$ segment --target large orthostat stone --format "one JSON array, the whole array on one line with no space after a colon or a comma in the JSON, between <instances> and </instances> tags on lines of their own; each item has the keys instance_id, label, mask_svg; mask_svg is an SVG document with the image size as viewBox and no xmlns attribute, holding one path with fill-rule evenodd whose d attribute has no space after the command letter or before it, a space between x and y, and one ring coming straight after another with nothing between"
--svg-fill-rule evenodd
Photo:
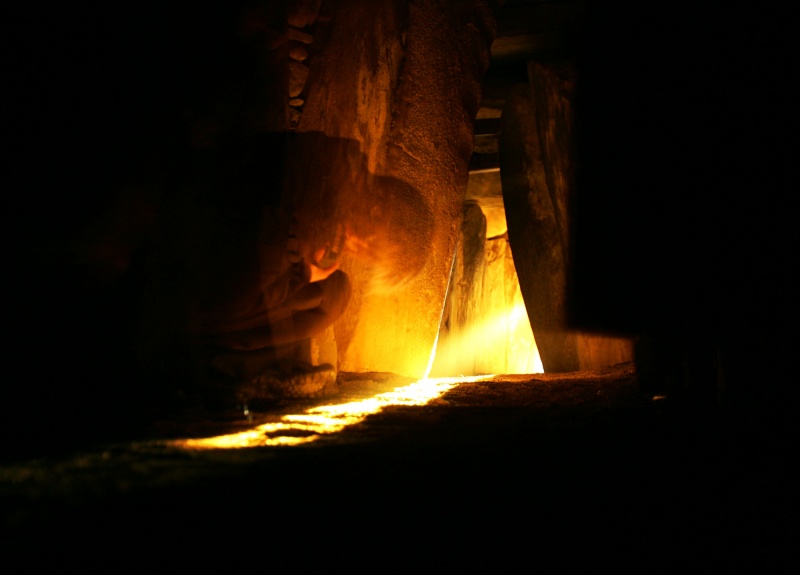
<instances>
[{"instance_id":1,"label":"large orthostat stone","mask_svg":"<svg viewBox=\"0 0 800 575\"><path fill-rule=\"evenodd\" d=\"M570 196L573 188L572 115L571 105L572 75L569 69L530 64L529 69L530 84L519 84L513 88L504 108L500 145L501 175L509 238L520 285L545 372L559 372L593 368L631 360L631 345L627 340L581 333L570 329L567 319L568 311L566 299L570 248L569 212Z\"/></svg>"},{"instance_id":2,"label":"large orthostat stone","mask_svg":"<svg viewBox=\"0 0 800 575\"><path fill-rule=\"evenodd\" d=\"M385 193L384 185L398 180L418 193L420 202L414 210L402 205L397 215L411 233L430 233L431 240L425 247L425 265L412 282L396 293L369 292L370 272L363 263L345 258L341 267L351 278L354 288L349 308L335 328L341 369L348 371L389 371L418 378L426 372L438 330L462 214L473 136L473 122L478 108L481 78L488 64L488 47L495 30L489 0L469 0L457 3L438 0L397 0L379 3L357 0L323 4L313 30L314 44L309 46L308 75L304 90L305 104L296 129L297 133L322 133L336 143L339 165L325 179L326 185L342 194L384 194L383 210L395 210L392 193ZM309 153L292 153L292 171L311 170L325 152L324 147ZM424 229L432 213L431 229ZM344 200L358 206L359 201Z\"/></svg>"}]
</instances>

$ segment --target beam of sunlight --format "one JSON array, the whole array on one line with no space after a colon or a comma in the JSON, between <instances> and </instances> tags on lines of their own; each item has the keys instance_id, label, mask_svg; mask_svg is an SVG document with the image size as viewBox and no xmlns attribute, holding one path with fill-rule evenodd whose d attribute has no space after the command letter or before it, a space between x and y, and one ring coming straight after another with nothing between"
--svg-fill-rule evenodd
<instances>
[{"instance_id":1,"label":"beam of sunlight","mask_svg":"<svg viewBox=\"0 0 800 575\"><path fill-rule=\"evenodd\" d=\"M480 322L467 327L451 331L446 339L440 343L433 369L433 375L460 373L471 374L489 371L497 373L544 373L541 360L530 325L524 303L520 298L513 307L496 311Z\"/></svg>"},{"instance_id":2,"label":"beam of sunlight","mask_svg":"<svg viewBox=\"0 0 800 575\"><path fill-rule=\"evenodd\" d=\"M379 412L385 407L395 405L413 406L426 404L462 382L486 380L494 375L485 376L425 378L408 385L358 401L313 407L299 414L283 415L278 422L265 423L247 431L214 437L181 439L167 442L169 446L192 450L213 449L232 449L265 446L281 446L305 444L341 431L347 427L363 421L367 416Z\"/></svg>"},{"instance_id":3,"label":"beam of sunlight","mask_svg":"<svg viewBox=\"0 0 800 575\"><path fill-rule=\"evenodd\" d=\"M439 341L442 329L442 324L452 281L453 273L455 269L456 259L454 256L451 263L447 286L442 303L442 308L440 312L438 325L435 338L433 344L429 357L426 369L424 373L423 379L429 378L433 369L436 360Z\"/></svg>"}]
</instances>

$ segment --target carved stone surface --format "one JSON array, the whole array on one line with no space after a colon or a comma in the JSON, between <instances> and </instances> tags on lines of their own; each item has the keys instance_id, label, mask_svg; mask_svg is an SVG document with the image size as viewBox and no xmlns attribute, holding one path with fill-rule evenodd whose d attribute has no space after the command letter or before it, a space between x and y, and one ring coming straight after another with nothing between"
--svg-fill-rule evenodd
<instances>
[{"instance_id":1,"label":"carved stone surface","mask_svg":"<svg viewBox=\"0 0 800 575\"><path fill-rule=\"evenodd\" d=\"M488 220L483 207L474 202L467 202L440 333L432 376L471 375L493 373L532 373L541 371L541 364L520 291L519 284L507 238L503 236L487 239Z\"/></svg>"},{"instance_id":2,"label":"carved stone surface","mask_svg":"<svg viewBox=\"0 0 800 575\"><path fill-rule=\"evenodd\" d=\"M478 299L476 295L482 292L481 286L482 275L485 259L484 247L486 242L486 219L480 207L475 202L468 202L465 207L460 237L457 246L453 269L442 319L442 323L432 375L441 376L473 373L476 350L474 338L466 336L466 331L472 323L478 319Z\"/></svg>"},{"instance_id":3,"label":"carved stone surface","mask_svg":"<svg viewBox=\"0 0 800 575\"><path fill-rule=\"evenodd\" d=\"M370 271L363 263L345 259L341 268L353 278L354 291L348 311L335 327L343 371L387 371L418 377L426 372L439 325L461 216L461 206L466 190L468 162L472 147L472 123L477 112L481 77L488 63L488 45L494 32L489 3L480 0L458 3L424 0L377 3L353 0L322 6L320 19L311 32L320 53L308 59L310 73L304 93L306 102L297 132L316 132L357 143L341 160L342 168L327 184L355 195L384 193L371 188L384 176L403 182L420 194L419 217L399 211L409 233L425 233L425 214L435 214L430 244L425 247L425 266L411 283L393 294L369 292ZM292 169L309 170L308 154L303 163ZM385 210L395 210L390 197Z\"/></svg>"}]
</instances>

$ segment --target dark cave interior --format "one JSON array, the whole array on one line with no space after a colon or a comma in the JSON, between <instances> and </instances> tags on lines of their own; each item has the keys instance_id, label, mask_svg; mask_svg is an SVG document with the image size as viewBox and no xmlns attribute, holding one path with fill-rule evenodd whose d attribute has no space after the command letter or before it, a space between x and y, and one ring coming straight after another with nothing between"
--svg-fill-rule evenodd
<instances>
[{"instance_id":1,"label":"dark cave interior","mask_svg":"<svg viewBox=\"0 0 800 575\"><path fill-rule=\"evenodd\" d=\"M520 406L493 404L487 387L470 416L404 422L407 440L390 439L376 449L350 444L297 456L220 456L203 464L233 471L98 499L80 509L75 491L56 497L57 475L35 495L4 482L6 540L24 551L76 522L76 533L122 532L120 517L159 518L158 538L183 530L182 545L209 544L205 520L234 521L235 514L219 501L194 510L189 500L265 484L297 500L276 504L267 492L250 499L250 512L307 513L327 500L344 515L343 496L361 502L360 513L396 538L409 517L392 507L384 514L366 505L384 492L357 480L359 472L398 491L410 480L428 537L457 532L462 558L467 557L469 513L503 525L514 516L515 492L555 493L539 510L555 524L532 518L531 530L560 550L570 538L607 548L612 537L599 517L626 521L656 539L694 525L671 543L717 559L735 544L719 535L703 547L700 511L717 501L703 528L775 553L798 543L797 528L762 527L762 538L748 539L751 525L796 513L796 379L793 196L797 93L796 35L791 10L774 1L740 8L721 1L657 4L628 1L448 0L262 0L211 2L37 4L9 15L4 121L8 165L5 216L7 261L5 309L7 374L3 390L4 464L53 460L100 443L136 440L151 426L199 404L212 413L264 392L252 377L270 363L329 361L335 378L377 373L422 378L445 315L450 329L458 319L451 298L454 252L470 258L461 230L507 242L546 374L593 373L571 399L608 388L618 407L578 431L519 392ZM195 316L248 283L248 258L266 258L264 235L296 226L314 231L298 235L301 269L325 274L317 308L326 312L340 305L328 279L348 277L346 307L299 344L258 348L237 328L210 330ZM341 237L344 225L351 252L332 251L336 268L313 259L319 237ZM620 504L568 494L588 488L575 477L602 473L617 468L598 484ZM427 474L440 483L470 481L443 504L415 481ZM296 517L267 532L303 551L304 521ZM734 527L722 528L736 513L720 510L751 484L773 494L741 505ZM513 555L532 545L524 529L500 528ZM496 177L492 194L469 199L467 183ZM493 237L490 211L505 203L506 229ZM217 345L211 355L187 335L196 326ZM402 287L375 294L369 286L396 273ZM531 478L525 458L550 466L551 476ZM720 464L705 460L696 438L715 444ZM706 491L684 483L684 476L705 473ZM657 542L636 540L640 552L663 553ZM637 508L650 495L649 481L665 502ZM343 548L381 539L356 534ZM210 365L229 380L197 376ZM533 515L540 505L525 498L520 511ZM457 296L471 306L466 279ZM483 424L493 432L481 439L472 429ZM623 370L607 383L602 369ZM160 545L147 535L148 557ZM560 451L573 449L576 457L567 463ZM80 535L63 539L62 554Z\"/></svg>"}]
</instances>

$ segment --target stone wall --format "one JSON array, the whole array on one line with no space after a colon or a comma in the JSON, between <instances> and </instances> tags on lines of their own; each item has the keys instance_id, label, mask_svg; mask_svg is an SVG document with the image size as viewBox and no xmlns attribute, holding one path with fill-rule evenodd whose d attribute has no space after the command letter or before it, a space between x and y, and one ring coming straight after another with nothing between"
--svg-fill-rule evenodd
<instances>
[{"instance_id":1,"label":"stone wall","mask_svg":"<svg viewBox=\"0 0 800 575\"><path fill-rule=\"evenodd\" d=\"M387 178L408 184L420 194L419 217L398 212L412 234L429 213L433 215L433 227L424 268L405 288L390 294L369 291L370 271L363 263L346 258L341 268L353 279L354 294L347 312L335 327L341 369L349 371L389 371L414 377L425 374L439 326L466 191L468 162L472 149L472 123L478 110L481 77L488 63L488 47L494 32L489 2L478 0L458 3L430 0L375 2L354 0L322 4L316 23L302 30L314 39L307 45L307 79L298 97L304 104L295 109L296 133L317 133L353 144L338 152L340 165L333 168L326 162L326 145L311 151L298 149L293 156L291 170L318 170L329 186L347 194L376 194Z\"/></svg>"},{"instance_id":2,"label":"stone wall","mask_svg":"<svg viewBox=\"0 0 800 575\"><path fill-rule=\"evenodd\" d=\"M467 202L445 307L432 376L473 375L495 373L536 373L542 371L541 362L525 308L507 236L504 215L496 213L496 205L485 196L477 200L472 199ZM474 196L481 183L497 180L496 185L492 186L499 195L499 172L471 177L468 197Z\"/></svg>"},{"instance_id":3,"label":"stone wall","mask_svg":"<svg viewBox=\"0 0 800 575\"><path fill-rule=\"evenodd\" d=\"M529 83L516 85L511 91L504 107L500 144L500 151L503 194L508 218L509 236L523 294L545 371L556 372L593 368L632 360L632 350L628 340L577 332L570 328L568 318L567 284L570 267L570 205L573 188L573 122L571 100L575 73L567 66L548 66L532 63L529 67Z\"/></svg>"}]
</instances>

